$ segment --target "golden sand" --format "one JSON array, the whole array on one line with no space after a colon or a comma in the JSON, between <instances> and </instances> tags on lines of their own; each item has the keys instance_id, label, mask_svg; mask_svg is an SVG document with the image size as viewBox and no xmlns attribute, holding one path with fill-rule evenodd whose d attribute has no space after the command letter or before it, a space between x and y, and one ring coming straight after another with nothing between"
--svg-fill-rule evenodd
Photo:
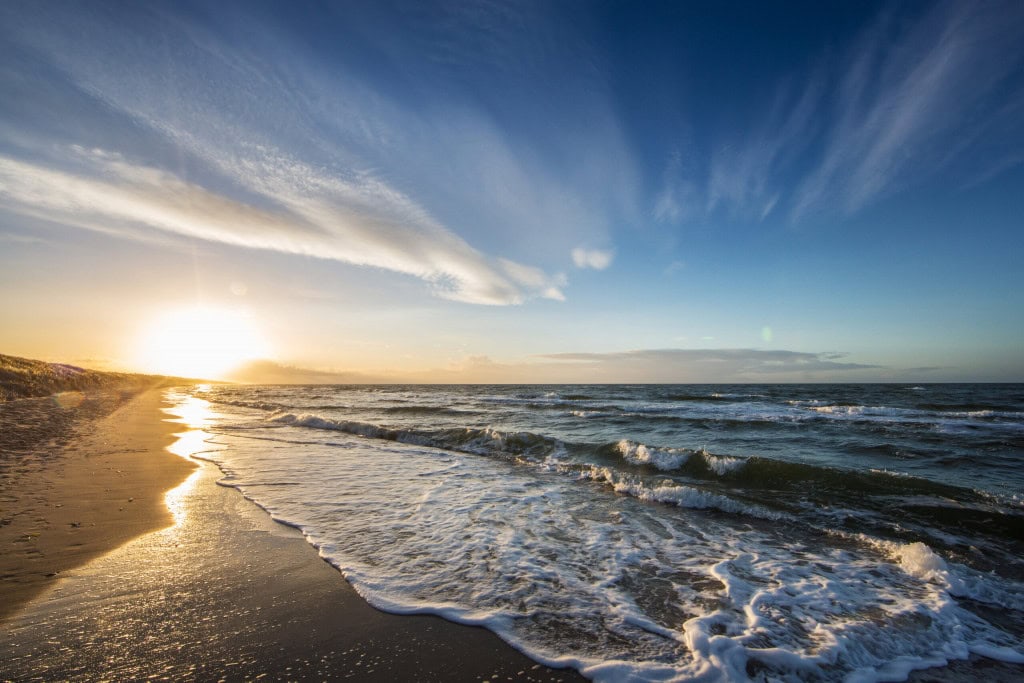
<instances>
[{"instance_id":1,"label":"golden sand","mask_svg":"<svg viewBox=\"0 0 1024 683\"><path fill-rule=\"evenodd\" d=\"M5 522L0 530L0 620L12 614L47 587L62 572L85 563L142 534L165 527L173 521L164 501L164 494L184 480L195 466L190 462L165 450L182 426L163 421L161 390L153 389L132 398L104 418L79 424L67 444L54 445L43 440L29 453L19 453L13 456L33 461L38 466L21 468L6 463L15 472L0 483L0 518ZM36 420L44 428L58 429L60 411L79 407L39 401L35 414L19 418ZM0 425L7 430L14 425Z\"/></svg>"}]
</instances>

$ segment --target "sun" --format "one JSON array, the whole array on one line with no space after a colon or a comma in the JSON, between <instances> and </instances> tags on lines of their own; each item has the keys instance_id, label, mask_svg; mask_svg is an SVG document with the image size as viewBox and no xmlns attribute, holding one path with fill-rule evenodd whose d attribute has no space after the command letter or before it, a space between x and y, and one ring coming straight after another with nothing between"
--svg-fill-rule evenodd
<instances>
[{"instance_id":1,"label":"sun","mask_svg":"<svg viewBox=\"0 0 1024 683\"><path fill-rule=\"evenodd\" d=\"M268 357L270 353L269 345L249 316L242 312L208 307L196 307L166 312L154 319L141 336L138 346L138 364L145 372L191 378L218 379L235 367L247 361Z\"/></svg>"}]
</instances>

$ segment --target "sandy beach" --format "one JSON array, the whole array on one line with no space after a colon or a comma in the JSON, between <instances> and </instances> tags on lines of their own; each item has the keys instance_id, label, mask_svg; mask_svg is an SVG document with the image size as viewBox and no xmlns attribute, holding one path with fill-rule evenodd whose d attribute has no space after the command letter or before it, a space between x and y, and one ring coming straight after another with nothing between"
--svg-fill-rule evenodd
<instances>
[{"instance_id":1,"label":"sandy beach","mask_svg":"<svg viewBox=\"0 0 1024 683\"><path fill-rule=\"evenodd\" d=\"M0 544L5 550L0 556L0 618L6 618L43 590L65 571L85 563L142 534L165 527L173 521L163 501L163 494L186 478L195 465L164 450L174 441L175 426L163 420L161 390L155 388L132 398L117 394L65 397L78 405L63 407L52 398L19 400L3 404L4 450Z\"/></svg>"},{"instance_id":2,"label":"sandy beach","mask_svg":"<svg viewBox=\"0 0 1024 683\"><path fill-rule=\"evenodd\" d=\"M484 629L457 625L432 616L395 616L372 609L294 529L278 524L234 490L215 485L221 473L211 464L198 465L164 449L184 427L166 422L159 391L151 391L120 403L104 417L85 416L60 440L39 439L21 453L32 466L6 469L4 483L3 547L17 549L2 555L0 646L0 680L48 680L137 679L153 676L209 680L354 678L360 680L580 680L576 672L540 667ZM42 403L24 409L21 417L45 416L51 407Z\"/></svg>"}]
</instances>

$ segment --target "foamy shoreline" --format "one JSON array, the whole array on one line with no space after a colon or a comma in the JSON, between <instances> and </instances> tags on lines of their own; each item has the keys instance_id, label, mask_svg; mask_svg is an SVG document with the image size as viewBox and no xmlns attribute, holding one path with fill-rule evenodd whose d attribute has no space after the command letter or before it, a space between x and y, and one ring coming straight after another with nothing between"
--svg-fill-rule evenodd
<instances>
[{"instance_id":1,"label":"foamy shoreline","mask_svg":"<svg viewBox=\"0 0 1024 683\"><path fill-rule=\"evenodd\" d=\"M22 610L9 609L0 634L0 679L82 680L100 678L144 678L157 673L175 678L239 678L267 674L272 680L357 675L362 680L475 680L486 678L533 680L579 680L575 672L542 668L483 629L457 625L432 616L402 617L379 612L362 600L295 530L276 523L234 490L215 485L221 473L211 464L196 465L163 449L184 426L166 422L160 391L137 397L97 423L91 436L71 442L62 467L36 476L37 490L72 498L75 491L101 491L105 496L81 499L109 514L101 521L68 528L96 536L91 545L71 547L51 515L46 560L63 569L39 582L4 580L3 605L22 605ZM10 573L25 576L41 571L12 555ZM65 503L61 515L84 508Z\"/></svg>"}]
</instances>

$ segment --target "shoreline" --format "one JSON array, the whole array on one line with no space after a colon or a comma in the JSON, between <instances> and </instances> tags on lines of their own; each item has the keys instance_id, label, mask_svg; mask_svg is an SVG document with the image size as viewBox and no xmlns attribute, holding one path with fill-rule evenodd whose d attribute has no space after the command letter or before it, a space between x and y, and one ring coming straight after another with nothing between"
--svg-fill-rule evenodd
<instances>
[{"instance_id":1,"label":"shoreline","mask_svg":"<svg viewBox=\"0 0 1024 683\"><path fill-rule=\"evenodd\" d=\"M165 450L181 427L162 420L163 389L155 387L133 395L102 417L68 414L68 409L48 399L21 399L18 420L50 425L58 421L66 431L60 435L37 434L37 441L8 456L3 483L0 542L0 622L12 616L52 585L61 574L106 554L134 538L168 526L174 521L164 502L164 494L187 478L196 465ZM100 397L88 396L85 401L102 402ZM77 419L75 425L62 424Z\"/></svg>"},{"instance_id":2,"label":"shoreline","mask_svg":"<svg viewBox=\"0 0 1024 683\"><path fill-rule=\"evenodd\" d=\"M398 615L376 610L354 590L339 571L323 559L296 528L278 522L236 488L217 484L223 474L214 462L202 459L204 432L168 418L162 389L135 395L107 415L78 426L68 443L50 448L48 467L19 473L37 497L18 523L42 523L44 532L21 552L2 556L0 562L16 565L24 581L11 581L7 567L0 586L0 658L0 680L119 680L158 677L195 680L246 679L292 680L349 678L368 681L421 680L425 681L478 680L585 681L576 670L548 668L527 657L484 628L458 624L433 615ZM974 656L939 667L910 671L908 681L1018 680L1021 666ZM58 516L90 512L104 517L105 523L61 528ZM70 566L49 577L39 573L45 564L64 561ZM69 491L81 499L55 506Z\"/></svg>"},{"instance_id":3,"label":"shoreline","mask_svg":"<svg viewBox=\"0 0 1024 683\"><path fill-rule=\"evenodd\" d=\"M0 680L30 678L48 680L135 679L156 676L204 680L253 678L263 673L271 679L350 678L372 681L414 680L472 680L583 681L574 669L551 669L529 659L484 628L457 624L432 615L394 615L377 610L356 593L339 571L322 559L297 529L279 523L233 488L216 485L222 474L214 464L174 455L162 447L172 433L188 429L153 415L164 405L160 391L136 398L96 423L93 433L69 443L67 460L45 476L47 497L70 490L72 476L101 496L87 499L97 514L109 513L120 534L107 533L91 544L65 545L66 560L79 565L38 581L23 581L16 592L5 579L2 600L18 596L20 607L0 619ZM184 472L149 500L141 493L124 495L132 460L150 465L149 474ZM47 519L48 542L54 544L103 525L73 527L73 533L59 528L52 513ZM24 575L38 576L24 556L10 557ZM153 437L161 439L160 458L144 458ZM99 545L116 539L124 539L104 551ZM54 508L64 515L79 507ZM53 553L42 555L47 562L57 560Z\"/></svg>"}]
</instances>

